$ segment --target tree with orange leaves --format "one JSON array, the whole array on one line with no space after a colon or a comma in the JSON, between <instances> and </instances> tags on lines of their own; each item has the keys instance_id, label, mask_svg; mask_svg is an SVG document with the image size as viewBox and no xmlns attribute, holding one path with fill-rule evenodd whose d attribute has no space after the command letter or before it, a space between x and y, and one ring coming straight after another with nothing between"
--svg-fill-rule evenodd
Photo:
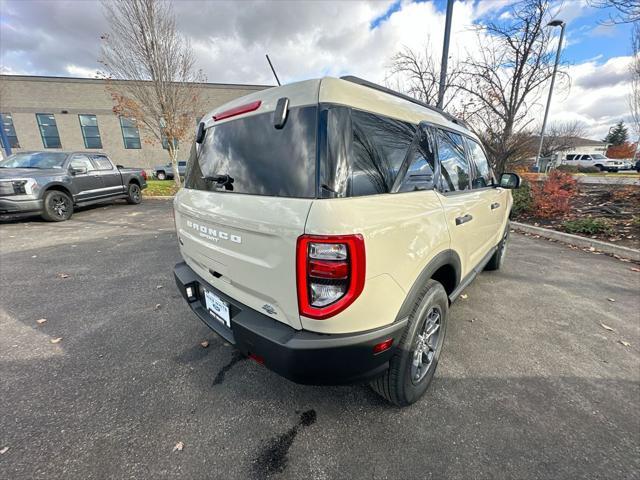
<instances>
[{"instance_id":1,"label":"tree with orange leaves","mask_svg":"<svg viewBox=\"0 0 640 480\"><path fill-rule=\"evenodd\" d=\"M138 127L147 133L147 137L159 142L165 141L177 186L181 184L177 166L177 153L178 141L190 138L194 133L198 110L198 95L195 83L206 81L202 71L195 68L195 61L189 41L179 34L171 3L163 0L103 0L102 4L111 32L102 36L102 51L100 61L104 68L103 76L108 80L107 88L114 101L113 113L135 120Z\"/></svg>"}]
</instances>

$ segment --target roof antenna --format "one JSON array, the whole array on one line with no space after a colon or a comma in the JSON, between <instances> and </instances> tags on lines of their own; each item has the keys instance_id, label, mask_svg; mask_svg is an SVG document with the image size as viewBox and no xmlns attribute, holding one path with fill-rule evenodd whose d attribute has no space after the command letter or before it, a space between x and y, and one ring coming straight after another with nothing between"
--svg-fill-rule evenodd
<instances>
[{"instance_id":1,"label":"roof antenna","mask_svg":"<svg viewBox=\"0 0 640 480\"><path fill-rule=\"evenodd\" d=\"M273 73L277 82L278 86L281 86L281 84L275 70L271 61L268 55L269 54L265 54L266 58Z\"/></svg>"}]
</instances>

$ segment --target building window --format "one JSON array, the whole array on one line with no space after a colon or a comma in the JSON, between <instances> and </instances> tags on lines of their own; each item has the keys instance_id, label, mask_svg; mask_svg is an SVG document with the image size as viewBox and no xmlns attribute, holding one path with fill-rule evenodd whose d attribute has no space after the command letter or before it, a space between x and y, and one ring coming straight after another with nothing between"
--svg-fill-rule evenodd
<instances>
[{"instance_id":1,"label":"building window","mask_svg":"<svg viewBox=\"0 0 640 480\"><path fill-rule=\"evenodd\" d=\"M138 128L134 119L130 119L121 116L120 121L122 132L124 145L125 149L141 149L141 145L139 132Z\"/></svg>"},{"instance_id":2,"label":"building window","mask_svg":"<svg viewBox=\"0 0 640 480\"><path fill-rule=\"evenodd\" d=\"M62 148L61 143L54 115L52 114L36 114L38 124L44 148Z\"/></svg>"},{"instance_id":3,"label":"building window","mask_svg":"<svg viewBox=\"0 0 640 480\"><path fill-rule=\"evenodd\" d=\"M12 115L8 113L0 113L2 120L2 127L8 140L9 146L12 148L21 148L19 143L13 122ZM4 149L5 146L3 142L2 143L2 138L0 135L0 143Z\"/></svg>"},{"instance_id":4,"label":"building window","mask_svg":"<svg viewBox=\"0 0 640 480\"><path fill-rule=\"evenodd\" d=\"M162 134L162 145L163 149L168 150L169 148L169 143L167 138L163 132ZM179 141L176 139L174 140L175 150L178 150L179 148Z\"/></svg>"},{"instance_id":5,"label":"building window","mask_svg":"<svg viewBox=\"0 0 640 480\"><path fill-rule=\"evenodd\" d=\"M100 135L96 116L89 114L82 114L78 115L83 136L85 148L96 149L102 149L102 144Z\"/></svg>"}]
</instances>

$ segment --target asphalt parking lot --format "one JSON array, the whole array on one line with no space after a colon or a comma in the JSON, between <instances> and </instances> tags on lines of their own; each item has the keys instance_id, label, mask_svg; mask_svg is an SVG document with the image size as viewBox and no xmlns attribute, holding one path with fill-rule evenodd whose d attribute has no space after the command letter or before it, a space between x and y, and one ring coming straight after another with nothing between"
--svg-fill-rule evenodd
<instances>
[{"instance_id":1,"label":"asphalt parking lot","mask_svg":"<svg viewBox=\"0 0 640 480\"><path fill-rule=\"evenodd\" d=\"M146 200L139 207L121 203L81 210L68 222L53 225L33 218L0 223L0 449L0 479L205 478L368 478L372 479L513 478L640 478L640 273L632 271L633 264L513 233L504 271L482 274L452 308L443 357L430 390L422 401L404 410L389 406L366 386L316 387L296 385L237 355L192 314L175 289L171 267L179 261L170 200ZM173 450L179 441L184 450Z\"/></svg>"}]
</instances>

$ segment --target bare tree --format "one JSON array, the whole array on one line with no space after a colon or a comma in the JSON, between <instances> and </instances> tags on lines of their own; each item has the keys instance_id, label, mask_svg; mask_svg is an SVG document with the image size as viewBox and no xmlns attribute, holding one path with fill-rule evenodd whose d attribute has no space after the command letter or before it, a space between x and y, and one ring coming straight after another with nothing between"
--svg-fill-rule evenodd
<instances>
[{"instance_id":1,"label":"bare tree","mask_svg":"<svg viewBox=\"0 0 640 480\"><path fill-rule=\"evenodd\" d=\"M541 157L550 157L556 153L573 149L578 145L578 140L586 135L587 131L585 124L579 121L570 121L566 122L553 122L547 126L541 153ZM539 137L535 137L535 145L537 146L539 141ZM533 156L536 153L535 148L532 152ZM536 131L540 131L539 127Z\"/></svg>"},{"instance_id":2,"label":"bare tree","mask_svg":"<svg viewBox=\"0 0 640 480\"><path fill-rule=\"evenodd\" d=\"M470 97L464 116L470 122L473 129L481 136L498 172L504 171L506 165L529 153L527 128L533 120L530 115L530 107L537 102L542 89L552 74L553 60L549 34L545 27L549 19L549 0L522 0L511 7L511 19L503 21L491 22L479 27L478 40L482 42L483 47L477 56L468 58L463 64L464 73L460 76L458 88Z\"/></svg>"},{"instance_id":3,"label":"bare tree","mask_svg":"<svg viewBox=\"0 0 640 480\"><path fill-rule=\"evenodd\" d=\"M103 75L109 79L108 88L114 100L114 113L133 119L152 138L165 144L173 168L175 182L179 188L180 182L177 165L177 152L178 142L189 137L194 132L198 94L195 83L205 81L203 73L195 68L195 60L188 40L181 36L177 30L172 4L165 0L101 0L111 32L103 36L102 52L100 61L104 68Z\"/></svg>"},{"instance_id":4,"label":"bare tree","mask_svg":"<svg viewBox=\"0 0 640 480\"><path fill-rule=\"evenodd\" d=\"M596 8L613 8L616 12L610 15L607 23L631 23L640 21L640 0L591 0L587 3Z\"/></svg>"},{"instance_id":5,"label":"bare tree","mask_svg":"<svg viewBox=\"0 0 640 480\"><path fill-rule=\"evenodd\" d=\"M417 51L405 46L392 56L387 75L387 83L395 83L396 88L428 104L437 105L440 73L439 60L434 58L430 38L428 38L422 51ZM460 70L456 62L450 62L448 67L444 98L444 106L445 110L456 96L457 85L460 74Z\"/></svg>"}]
</instances>

